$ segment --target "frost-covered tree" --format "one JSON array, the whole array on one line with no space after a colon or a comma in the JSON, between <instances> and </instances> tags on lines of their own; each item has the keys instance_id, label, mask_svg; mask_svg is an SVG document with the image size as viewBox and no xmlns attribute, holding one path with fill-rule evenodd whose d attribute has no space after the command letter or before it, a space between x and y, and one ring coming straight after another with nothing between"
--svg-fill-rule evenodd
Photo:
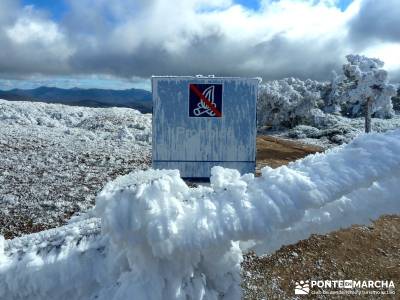
<instances>
[{"instance_id":1,"label":"frost-covered tree","mask_svg":"<svg viewBox=\"0 0 400 300\"><path fill-rule=\"evenodd\" d=\"M271 126L275 128L282 126L290 128L301 123L307 123L314 114L323 113L318 109L322 102L321 97L321 92L327 84L308 79L304 81L294 78L284 78L286 79L270 81L264 84L260 88L257 111L258 113L258 126Z\"/></svg>"},{"instance_id":2,"label":"frost-covered tree","mask_svg":"<svg viewBox=\"0 0 400 300\"><path fill-rule=\"evenodd\" d=\"M391 99L396 93L395 87L388 82L388 73L383 69L384 63L378 59L370 58L360 55L346 55L348 63L343 66L343 75L336 75L332 83L332 90L328 98L331 105L337 111L339 104L348 109L347 112L350 116L358 116L363 109L366 119L366 132L370 132L370 126L371 116L373 113L377 117L386 118L394 115Z\"/></svg>"},{"instance_id":3,"label":"frost-covered tree","mask_svg":"<svg viewBox=\"0 0 400 300\"><path fill-rule=\"evenodd\" d=\"M391 99L396 93L395 87L388 82L387 72L381 68L385 65L380 60L358 55L347 55L348 62L343 67L343 72L339 74L334 73L334 79L330 83L314 81L309 79L304 81L294 78L289 78L267 82L260 87L257 111L258 117L258 126L285 127L291 128L299 124L308 125L319 127L332 114L341 114L348 117L360 117L367 111L369 115L381 118L388 118L393 116L394 112Z\"/></svg>"}]
</instances>

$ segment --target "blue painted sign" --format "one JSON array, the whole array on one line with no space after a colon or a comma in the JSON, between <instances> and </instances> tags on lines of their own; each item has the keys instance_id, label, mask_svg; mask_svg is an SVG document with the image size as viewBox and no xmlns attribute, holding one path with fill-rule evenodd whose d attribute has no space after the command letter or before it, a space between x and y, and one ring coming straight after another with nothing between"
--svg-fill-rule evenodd
<instances>
[{"instance_id":1,"label":"blue painted sign","mask_svg":"<svg viewBox=\"0 0 400 300\"><path fill-rule=\"evenodd\" d=\"M218 118L222 117L222 94L223 84L199 84L189 83L189 117L207 117Z\"/></svg>"},{"instance_id":2,"label":"blue painted sign","mask_svg":"<svg viewBox=\"0 0 400 300\"><path fill-rule=\"evenodd\" d=\"M156 169L178 169L183 178L209 178L211 167L216 166L236 169L242 174L255 172L256 136L256 103L258 91L259 78L247 78L175 76L152 76L153 110L152 166Z\"/></svg>"}]
</instances>

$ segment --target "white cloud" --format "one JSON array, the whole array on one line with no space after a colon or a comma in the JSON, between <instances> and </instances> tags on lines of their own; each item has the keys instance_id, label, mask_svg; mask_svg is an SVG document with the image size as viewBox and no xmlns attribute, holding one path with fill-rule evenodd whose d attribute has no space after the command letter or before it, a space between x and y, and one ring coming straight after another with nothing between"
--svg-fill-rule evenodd
<instances>
[{"instance_id":1,"label":"white cloud","mask_svg":"<svg viewBox=\"0 0 400 300\"><path fill-rule=\"evenodd\" d=\"M381 44L375 45L372 47L368 48L364 51L363 52L364 55L371 57L375 57L381 59L385 64L385 68L389 71L394 71L400 69L400 43L385 43Z\"/></svg>"},{"instance_id":2,"label":"white cloud","mask_svg":"<svg viewBox=\"0 0 400 300\"><path fill-rule=\"evenodd\" d=\"M32 42L40 42L45 45L50 45L56 42L59 42L63 40L63 37L59 31L57 25L53 22L45 20L34 20L27 18L20 18L13 26L6 29L7 34L10 39L17 43L24 44Z\"/></svg>"},{"instance_id":3,"label":"white cloud","mask_svg":"<svg viewBox=\"0 0 400 300\"><path fill-rule=\"evenodd\" d=\"M205 36L214 30L222 33L232 43L241 43L251 41L252 46L271 39L277 35L282 35L288 39L320 39L325 40L331 37L344 35L346 23L353 16L346 12L342 12L335 6L327 5L322 2L315 5L313 1L299 1L289 0L275 1L263 6L262 10L255 12L238 5L229 5L225 3L215 10L199 10L200 4L205 5L213 1L200 1L178 1L174 3L163 1L153 1L151 8L135 14L125 22L116 27L113 33L117 36L120 42L123 37L129 44L130 40L136 40L170 45L175 42L179 47L171 47L174 49L185 46L185 40L194 36Z\"/></svg>"}]
</instances>

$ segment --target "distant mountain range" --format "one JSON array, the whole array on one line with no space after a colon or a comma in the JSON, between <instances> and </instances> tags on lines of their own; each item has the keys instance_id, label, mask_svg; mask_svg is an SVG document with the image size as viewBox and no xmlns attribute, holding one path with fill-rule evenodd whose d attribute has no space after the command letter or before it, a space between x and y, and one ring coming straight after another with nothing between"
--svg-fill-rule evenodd
<instances>
[{"instance_id":1,"label":"distant mountain range","mask_svg":"<svg viewBox=\"0 0 400 300\"><path fill-rule=\"evenodd\" d=\"M94 89L83 89L77 88L67 89L63 89L51 87L38 87L40 88L26 90L16 89L5 91L0 90L0 99L15 101L29 101L38 102L55 103L75 106L98 107L126 107L136 109L144 113L148 113L152 111L152 100L151 92L140 89L116 90Z\"/></svg>"}]
</instances>

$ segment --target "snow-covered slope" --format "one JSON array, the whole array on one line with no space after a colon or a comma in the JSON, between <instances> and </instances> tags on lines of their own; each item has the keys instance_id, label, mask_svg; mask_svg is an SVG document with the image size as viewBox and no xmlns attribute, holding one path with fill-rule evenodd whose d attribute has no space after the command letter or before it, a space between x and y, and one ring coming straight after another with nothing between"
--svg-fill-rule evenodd
<instances>
[{"instance_id":1,"label":"snow-covered slope","mask_svg":"<svg viewBox=\"0 0 400 300\"><path fill-rule=\"evenodd\" d=\"M293 242L315 231L334 229L353 222L365 222L381 213L400 213L400 202L396 196L400 191L400 129L382 134L359 135L351 144L333 149L324 154L317 154L278 169L264 168L259 179L249 174L241 176L237 171L216 167L212 170L211 187L189 188L182 180L177 171L142 171L129 174L107 184L97 197L94 215L101 219L101 233L97 219L86 219L61 228L8 241L0 240L0 299L11 299L164 299L240 299L240 265L242 254L238 241L261 240L264 249L273 249L287 242Z\"/></svg>"},{"instance_id":2,"label":"snow-covered slope","mask_svg":"<svg viewBox=\"0 0 400 300\"><path fill-rule=\"evenodd\" d=\"M95 196L106 182L134 170L147 168L150 156L151 134L151 115L144 115L132 109L118 108L88 108L29 102L11 102L0 99L0 234L12 236L61 225L76 211L83 211L93 206Z\"/></svg>"}]
</instances>

